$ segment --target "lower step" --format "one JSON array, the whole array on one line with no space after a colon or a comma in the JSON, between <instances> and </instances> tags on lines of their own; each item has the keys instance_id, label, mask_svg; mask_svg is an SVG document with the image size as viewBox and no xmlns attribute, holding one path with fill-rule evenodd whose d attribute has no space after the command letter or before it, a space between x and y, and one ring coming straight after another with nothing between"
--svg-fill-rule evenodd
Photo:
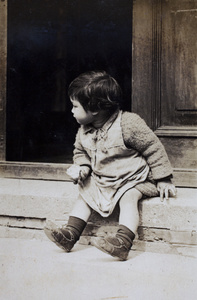
<instances>
[{"instance_id":1,"label":"lower step","mask_svg":"<svg viewBox=\"0 0 197 300\"><path fill-rule=\"evenodd\" d=\"M179 229L177 230L168 228L156 227L149 227L141 225L138 228L138 233L136 238L139 240L149 242L164 242L174 244L197 245L197 230L187 229L183 230ZM0 229L1 237L9 237L9 232L15 230L19 233L21 229L22 236L26 230L32 230L36 233L40 232L45 226L46 219L23 218L9 217L0 217ZM118 224L116 220L107 223L101 222L93 222L91 218L86 227L82 235L87 237L95 236L105 237L108 234L115 234ZM66 223L66 221L54 220L55 223L59 224L59 226Z\"/></svg>"},{"instance_id":2,"label":"lower step","mask_svg":"<svg viewBox=\"0 0 197 300\"><path fill-rule=\"evenodd\" d=\"M148 228L143 228L140 226L138 230L138 235L134 241L132 249L134 251L139 251L161 253L182 255L186 256L197 257L197 239L196 232L192 234L189 232L175 232L164 229ZM0 238L12 238L29 239L33 239L48 240L44 233L43 229L31 229L27 228L17 227L0 226ZM102 237L106 236L107 234L111 234L115 233L117 226L105 226L97 227L89 224L80 239L79 243L87 245L92 245L92 240L95 236ZM188 242L190 239L190 243Z\"/></svg>"}]
</instances>

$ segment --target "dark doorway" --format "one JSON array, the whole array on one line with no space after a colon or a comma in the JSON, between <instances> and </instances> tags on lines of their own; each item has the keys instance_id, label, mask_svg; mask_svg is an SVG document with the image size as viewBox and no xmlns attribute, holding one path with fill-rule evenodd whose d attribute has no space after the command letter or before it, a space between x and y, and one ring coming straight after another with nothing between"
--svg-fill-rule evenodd
<instances>
[{"instance_id":1,"label":"dark doorway","mask_svg":"<svg viewBox=\"0 0 197 300\"><path fill-rule=\"evenodd\" d=\"M29 161L63 163L72 163L72 153L75 136L77 129L77 125L70 112L71 106L67 94L68 84L77 76L84 71L99 69L105 70L117 79L123 90L124 100L121 107L127 110L131 110L131 78L132 26L132 0L74 0L70 1L60 0L8 0L8 63L7 73L8 77L7 92L7 143L6 160L11 161Z\"/></svg>"}]
</instances>

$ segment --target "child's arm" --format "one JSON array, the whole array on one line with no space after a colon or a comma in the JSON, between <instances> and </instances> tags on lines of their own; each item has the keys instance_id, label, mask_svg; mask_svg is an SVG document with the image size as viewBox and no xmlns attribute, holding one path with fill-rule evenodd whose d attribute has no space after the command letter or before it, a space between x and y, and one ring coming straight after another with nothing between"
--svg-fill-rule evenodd
<instances>
[{"instance_id":1,"label":"child's arm","mask_svg":"<svg viewBox=\"0 0 197 300\"><path fill-rule=\"evenodd\" d=\"M150 167L153 179L157 182L157 188L160 194L160 200L167 199L170 194L175 196L176 190L170 179L172 176L172 168L165 150L162 144L158 138L153 132L139 116L135 114L131 113L124 113L122 117L122 127L125 144L129 148L133 148L140 152L147 162Z\"/></svg>"},{"instance_id":2,"label":"child's arm","mask_svg":"<svg viewBox=\"0 0 197 300\"><path fill-rule=\"evenodd\" d=\"M147 162L150 167L153 179L157 181L172 175L172 168L165 150L163 146L158 138L154 133L138 115L131 113L125 112L122 117L122 126L123 136L125 144L128 148L133 148L139 152L145 158Z\"/></svg>"},{"instance_id":3,"label":"child's arm","mask_svg":"<svg viewBox=\"0 0 197 300\"><path fill-rule=\"evenodd\" d=\"M86 151L83 147L80 138L80 132L81 128L79 128L78 133L77 133L74 145L73 157L73 161L75 165L76 164L80 166L89 166L91 170L91 159Z\"/></svg>"},{"instance_id":4,"label":"child's arm","mask_svg":"<svg viewBox=\"0 0 197 300\"><path fill-rule=\"evenodd\" d=\"M80 166L80 170L78 179L76 180L75 181L76 185L77 183L81 185L86 178L90 175L91 171L91 159L83 147L80 141L80 128L77 134L74 146L73 159L74 164L76 164Z\"/></svg>"}]
</instances>

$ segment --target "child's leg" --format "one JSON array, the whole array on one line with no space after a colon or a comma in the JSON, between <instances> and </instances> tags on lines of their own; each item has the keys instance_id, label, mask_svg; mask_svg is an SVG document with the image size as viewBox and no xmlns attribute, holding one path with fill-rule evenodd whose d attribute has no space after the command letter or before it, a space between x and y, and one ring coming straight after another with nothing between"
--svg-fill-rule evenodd
<instances>
[{"instance_id":1,"label":"child's leg","mask_svg":"<svg viewBox=\"0 0 197 300\"><path fill-rule=\"evenodd\" d=\"M122 260L126 260L132 245L139 222L138 201L141 199L142 195L139 191L134 188L127 191L121 198L119 202L120 207L119 226L117 231L115 237L108 237L105 239L102 238L95 241L95 246L101 250L109 254Z\"/></svg>"},{"instance_id":2,"label":"child's leg","mask_svg":"<svg viewBox=\"0 0 197 300\"><path fill-rule=\"evenodd\" d=\"M123 225L130 229L134 234L136 234L139 223L139 219L138 202L142 197L142 193L137 190L138 189L133 188L133 189L128 190L122 197L119 202L120 209L119 224Z\"/></svg>"},{"instance_id":3,"label":"child's leg","mask_svg":"<svg viewBox=\"0 0 197 300\"><path fill-rule=\"evenodd\" d=\"M69 218L67 225L63 225L62 227L57 227L57 225L50 221L45 225L44 231L48 238L52 241L59 247L68 252L72 249L74 245L79 239L87 223L87 221L91 213L91 210L89 206L85 203L81 197L79 197L76 202L72 211Z\"/></svg>"},{"instance_id":4,"label":"child's leg","mask_svg":"<svg viewBox=\"0 0 197 300\"><path fill-rule=\"evenodd\" d=\"M80 197L82 196L79 196L70 214L70 216L76 217L81 219L85 221L86 222L87 222L90 216L92 210L91 209L87 203Z\"/></svg>"}]
</instances>

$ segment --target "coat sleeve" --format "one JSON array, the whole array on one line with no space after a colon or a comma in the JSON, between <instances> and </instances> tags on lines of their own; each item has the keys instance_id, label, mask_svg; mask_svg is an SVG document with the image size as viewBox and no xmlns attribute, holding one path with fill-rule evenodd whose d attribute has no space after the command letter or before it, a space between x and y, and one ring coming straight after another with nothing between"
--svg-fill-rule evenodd
<instances>
[{"instance_id":1,"label":"coat sleeve","mask_svg":"<svg viewBox=\"0 0 197 300\"><path fill-rule=\"evenodd\" d=\"M123 136L125 144L128 148L133 148L139 152L146 160L151 170L152 176L154 180L159 180L167 177L172 175L172 168L166 152L163 145L158 138L154 133L146 124L142 118L136 114L127 112L122 114L122 121L121 125L122 125Z\"/></svg>"},{"instance_id":2,"label":"coat sleeve","mask_svg":"<svg viewBox=\"0 0 197 300\"><path fill-rule=\"evenodd\" d=\"M80 127L79 129L76 136L74 147L73 156L73 160L74 164L76 164L82 166L82 165L89 166L91 169L91 160L89 156L83 147L81 143L80 137L80 133L81 129Z\"/></svg>"}]
</instances>

